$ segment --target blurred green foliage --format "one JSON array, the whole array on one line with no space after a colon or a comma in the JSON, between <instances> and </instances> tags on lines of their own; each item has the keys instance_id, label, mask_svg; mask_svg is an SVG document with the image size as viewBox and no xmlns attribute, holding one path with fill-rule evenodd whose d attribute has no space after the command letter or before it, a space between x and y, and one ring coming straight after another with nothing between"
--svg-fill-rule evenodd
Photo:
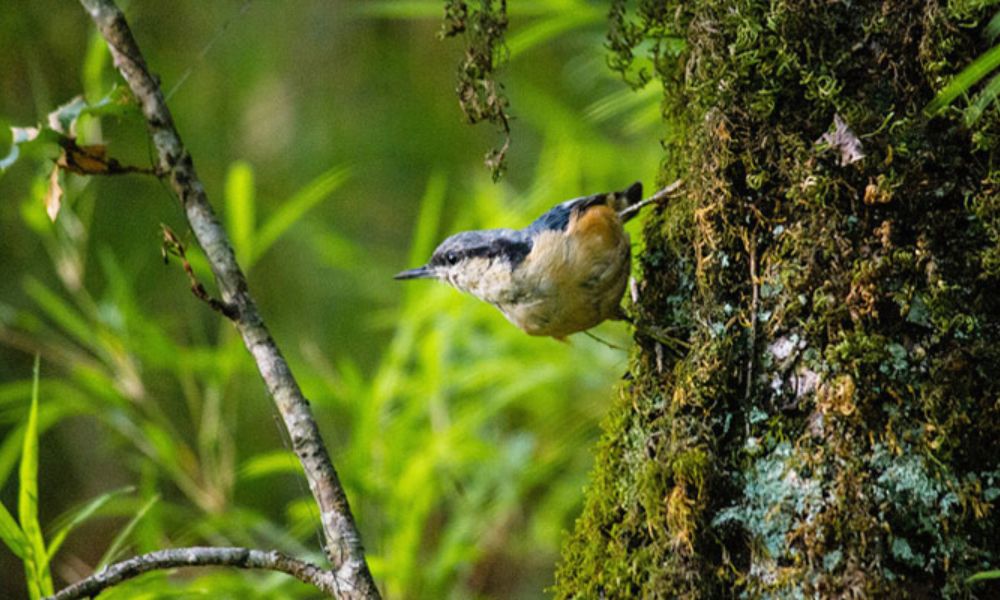
<instances>
[{"instance_id":1,"label":"blurred green foliage","mask_svg":"<svg viewBox=\"0 0 1000 600\"><path fill-rule=\"evenodd\" d=\"M453 92L462 44L437 40L443 5L429 2L129 2L125 11L153 70L161 76L174 116L272 330L312 402L359 521L376 579L390 598L538 597L550 582L560 537L579 510L597 427L626 356L579 335L568 344L525 336L492 308L434 283L392 282L392 273L422 263L442 236L464 228L523 225L560 200L652 178L659 156L659 94L649 87L632 93L605 66L603 3L547 0L510 7L509 62L501 73L514 117L507 178L495 186L481 163L495 133L465 126ZM162 265L158 235L161 222L180 233L202 283L212 281L172 195L151 176L92 178L62 174L66 198L54 223L44 213L53 156L44 151L20 156L0 177L0 502L9 509L36 488L39 529L24 547L15 541L0 549L0 581L19 598L51 572L56 587L133 553L197 543L277 548L321 563L316 510L252 362L231 326L191 296L179 264ZM79 5L55 0L17 0L0 23L0 129L41 124L50 112L78 95L94 106L118 81L105 48ZM313 591L283 575L219 570L171 578L156 572L107 593L101 598L156 598L200 594L218 598L307 597ZM149 166L152 151L139 119L93 112L75 122L80 143L102 143L121 164ZM45 539L53 559L26 580L20 556ZM9 511L0 514L4 542L31 528ZM31 361L37 352L43 362L38 394L32 396ZM625 329L607 324L598 334L620 342ZM37 459L37 488L24 469ZM0 155L7 156L14 140L2 137Z\"/></svg>"}]
</instances>

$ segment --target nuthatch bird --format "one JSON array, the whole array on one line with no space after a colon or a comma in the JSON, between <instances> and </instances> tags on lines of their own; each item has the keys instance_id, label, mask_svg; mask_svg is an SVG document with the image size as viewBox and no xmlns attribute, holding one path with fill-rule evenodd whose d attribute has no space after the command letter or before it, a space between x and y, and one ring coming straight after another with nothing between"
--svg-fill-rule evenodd
<instances>
[{"instance_id":1,"label":"nuthatch bird","mask_svg":"<svg viewBox=\"0 0 1000 600\"><path fill-rule=\"evenodd\" d=\"M452 235L439 245L426 265L396 274L395 279L434 278L498 307L509 321L531 335L561 338L593 327L607 319L622 318L620 303L630 274L631 243L622 223L636 214L643 187L638 181L624 191L597 194L565 201L549 210L524 229L499 229L468 231Z\"/></svg>"}]
</instances>

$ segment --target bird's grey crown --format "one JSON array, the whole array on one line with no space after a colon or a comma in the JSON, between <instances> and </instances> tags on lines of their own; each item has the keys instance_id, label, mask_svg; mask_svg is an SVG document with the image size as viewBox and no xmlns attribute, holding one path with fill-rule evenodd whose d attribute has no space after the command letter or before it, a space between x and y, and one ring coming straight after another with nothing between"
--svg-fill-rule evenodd
<instances>
[{"instance_id":1,"label":"bird's grey crown","mask_svg":"<svg viewBox=\"0 0 1000 600\"><path fill-rule=\"evenodd\" d=\"M532 240L525 230L501 229L492 229L462 232L451 236L443 241L433 253L429 265L437 267L453 265L470 258L478 257L504 260L514 267L521 263L531 250Z\"/></svg>"}]
</instances>

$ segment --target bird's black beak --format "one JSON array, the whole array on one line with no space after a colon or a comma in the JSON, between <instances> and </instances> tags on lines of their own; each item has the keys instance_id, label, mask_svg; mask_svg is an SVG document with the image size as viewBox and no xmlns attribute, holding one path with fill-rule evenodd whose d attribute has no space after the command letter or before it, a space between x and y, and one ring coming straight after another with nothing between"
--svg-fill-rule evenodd
<instances>
[{"instance_id":1,"label":"bird's black beak","mask_svg":"<svg viewBox=\"0 0 1000 600\"><path fill-rule=\"evenodd\" d=\"M434 278L435 274L429 266L425 265L420 267L404 271L399 273L394 276L394 279L399 280L422 278Z\"/></svg>"}]
</instances>

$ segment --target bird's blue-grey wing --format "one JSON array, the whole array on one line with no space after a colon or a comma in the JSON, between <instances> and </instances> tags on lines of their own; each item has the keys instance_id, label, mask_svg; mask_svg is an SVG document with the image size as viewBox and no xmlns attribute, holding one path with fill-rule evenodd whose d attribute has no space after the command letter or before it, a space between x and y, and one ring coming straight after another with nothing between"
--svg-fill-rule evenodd
<instances>
[{"instance_id":1,"label":"bird's blue-grey wing","mask_svg":"<svg viewBox=\"0 0 1000 600\"><path fill-rule=\"evenodd\" d=\"M533 233L549 230L565 231L574 212L579 212L591 206L605 201L606 194L596 195L578 198L566 201L557 205L539 217L526 228Z\"/></svg>"},{"instance_id":2,"label":"bird's blue-grey wing","mask_svg":"<svg viewBox=\"0 0 1000 600\"><path fill-rule=\"evenodd\" d=\"M571 199L557 205L542 215L529 225L527 230L536 233L541 231L552 230L565 231L574 213L578 214L593 206L611 204L615 210L619 211L632 204L642 199L642 183L636 182L626 190L615 192L603 193Z\"/></svg>"}]
</instances>

